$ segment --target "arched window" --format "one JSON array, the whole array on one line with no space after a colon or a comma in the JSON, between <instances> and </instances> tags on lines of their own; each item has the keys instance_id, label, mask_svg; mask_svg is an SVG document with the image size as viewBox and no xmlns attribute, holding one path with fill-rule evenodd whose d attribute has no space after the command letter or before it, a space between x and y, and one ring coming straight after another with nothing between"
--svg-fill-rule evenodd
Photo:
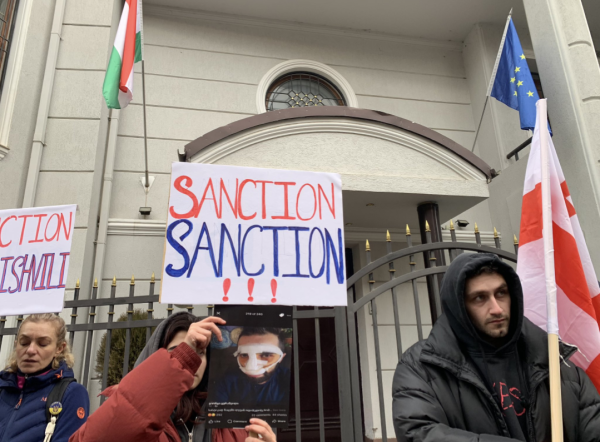
<instances>
[{"instance_id":1,"label":"arched window","mask_svg":"<svg viewBox=\"0 0 600 442\"><path fill-rule=\"evenodd\" d=\"M313 73L303 72L295 72L283 75L274 81L268 88L265 99L265 106L267 111L278 110L297 107L314 106L346 106L347 104L345 99L341 92L332 83L321 76Z\"/></svg>"},{"instance_id":2,"label":"arched window","mask_svg":"<svg viewBox=\"0 0 600 442\"><path fill-rule=\"evenodd\" d=\"M15 0L0 0L0 93L3 88L7 63L7 59L9 54L11 44L13 29L15 24L17 1Z\"/></svg>"}]
</instances>

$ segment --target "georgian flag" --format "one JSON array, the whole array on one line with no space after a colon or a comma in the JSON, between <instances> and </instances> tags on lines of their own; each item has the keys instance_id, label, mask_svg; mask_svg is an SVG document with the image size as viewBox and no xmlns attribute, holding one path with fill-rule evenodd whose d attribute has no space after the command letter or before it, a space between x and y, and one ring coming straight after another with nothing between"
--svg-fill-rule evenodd
<instances>
[{"instance_id":1,"label":"georgian flag","mask_svg":"<svg viewBox=\"0 0 600 442\"><path fill-rule=\"evenodd\" d=\"M580 350L570 359L584 370L600 392L600 330L598 320L600 316L600 288L577 216L547 125L546 100L538 100L536 123L527 166L524 188L517 269L524 290L525 315L534 323L550 333L557 333L565 343L576 345ZM547 188L551 195L545 200L549 203L544 206L542 195L543 191L542 154L544 149L547 156ZM548 221L547 225L552 234L550 238L543 236L543 215L546 211ZM551 282L547 285L549 274Z\"/></svg>"},{"instance_id":2,"label":"georgian flag","mask_svg":"<svg viewBox=\"0 0 600 442\"><path fill-rule=\"evenodd\" d=\"M103 88L103 94L108 108L119 109L125 108L133 98L133 92L134 64L142 60L142 0L126 0L120 21L105 78Z\"/></svg>"}]
</instances>

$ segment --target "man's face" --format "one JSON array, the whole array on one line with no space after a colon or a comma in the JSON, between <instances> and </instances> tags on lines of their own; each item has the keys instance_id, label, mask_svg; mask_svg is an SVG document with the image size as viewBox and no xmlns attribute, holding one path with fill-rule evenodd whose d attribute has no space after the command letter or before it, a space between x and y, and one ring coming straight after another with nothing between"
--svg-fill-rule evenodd
<instances>
[{"instance_id":1,"label":"man's face","mask_svg":"<svg viewBox=\"0 0 600 442\"><path fill-rule=\"evenodd\" d=\"M274 371L278 364L285 357L285 353L282 354L279 348L279 337L271 333L263 335L258 335L242 336L238 342L238 350L237 359L241 370L256 383L261 384L266 382Z\"/></svg>"},{"instance_id":2,"label":"man's face","mask_svg":"<svg viewBox=\"0 0 600 442\"><path fill-rule=\"evenodd\" d=\"M505 337L508 332L510 321L510 313L511 303L510 294L506 282L502 276L496 273L484 274L470 278L466 281L465 292L465 305L472 322L477 329L488 337L495 339Z\"/></svg>"}]
</instances>

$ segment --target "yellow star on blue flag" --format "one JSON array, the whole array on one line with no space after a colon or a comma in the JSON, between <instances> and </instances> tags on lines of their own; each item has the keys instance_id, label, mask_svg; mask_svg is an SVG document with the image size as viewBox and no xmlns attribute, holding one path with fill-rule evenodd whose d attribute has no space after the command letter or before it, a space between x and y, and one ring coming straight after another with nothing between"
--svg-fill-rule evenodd
<instances>
[{"instance_id":1,"label":"yellow star on blue flag","mask_svg":"<svg viewBox=\"0 0 600 442\"><path fill-rule=\"evenodd\" d=\"M535 126L536 116L536 102L540 99L520 43L517 33L511 18L508 26L505 40L491 94L492 97L512 108L519 111L520 117L521 129L526 130L533 130ZM523 87L529 92L518 94L517 92L518 87Z\"/></svg>"}]
</instances>

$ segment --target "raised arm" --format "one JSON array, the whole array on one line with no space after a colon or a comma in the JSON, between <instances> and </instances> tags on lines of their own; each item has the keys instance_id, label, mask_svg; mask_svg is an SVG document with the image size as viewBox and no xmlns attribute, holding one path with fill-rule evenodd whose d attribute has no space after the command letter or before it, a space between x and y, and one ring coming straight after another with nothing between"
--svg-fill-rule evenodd
<instances>
[{"instance_id":1,"label":"raised arm","mask_svg":"<svg viewBox=\"0 0 600 442\"><path fill-rule=\"evenodd\" d=\"M87 421L68 441L73 442L98 442L110 440L120 440L132 442L149 442L158 441L160 435L164 432L172 413L182 396L191 387L194 375L201 363L201 359L189 345L182 343L170 353L161 348L126 376L121 382L118 388L104 404L89 417Z\"/></svg>"}]
</instances>

